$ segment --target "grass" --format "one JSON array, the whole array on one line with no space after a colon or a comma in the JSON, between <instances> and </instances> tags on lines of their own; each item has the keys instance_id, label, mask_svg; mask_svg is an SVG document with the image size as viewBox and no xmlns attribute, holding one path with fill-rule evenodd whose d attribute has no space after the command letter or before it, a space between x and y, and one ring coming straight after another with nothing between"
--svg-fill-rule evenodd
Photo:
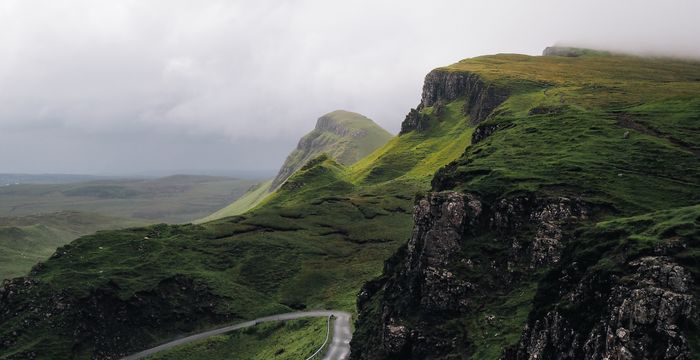
<instances>
[{"instance_id":1,"label":"grass","mask_svg":"<svg viewBox=\"0 0 700 360\"><path fill-rule=\"evenodd\" d=\"M94 180L78 182L34 183L4 186L0 187L0 279L11 278L26 275L33 265L48 258L57 248L81 236L91 234L97 231L115 229L160 222L186 222L209 213L241 195L247 186L252 185L254 181L219 177L181 175L149 180ZM55 182L62 178L57 175Z\"/></svg>"},{"instance_id":2,"label":"grass","mask_svg":"<svg viewBox=\"0 0 700 360\"><path fill-rule=\"evenodd\" d=\"M200 223L242 214L254 208L263 202L269 195L275 191L295 172L311 161L324 154L340 164L351 165L357 162L388 142L392 135L371 120L359 114L342 110L336 110L321 117L318 121L316 128L302 138L297 148L290 153L275 179L259 184L234 202L206 217L196 221Z\"/></svg>"},{"instance_id":3,"label":"grass","mask_svg":"<svg viewBox=\"0 0 700 360\"><path fill-rule=\"evenodd\" d=\"M142 222L87 213L64 211L64 212L18 217L0 217L0 279L7 279L25 275L37 263L46 260L59 247L81 236L93 233L99 230L117 229L131 226L144 225Z\"/></svg>"},{"instance_id":4,"label":"grass","mask_svg":"<svg viewBox=\"0 0 700 360\"><path fill-rule=\"evenodd\" d=\"M513 88L514 94L481 126L503 123L511 125L469 148L457 162L437 177L451 179L438 187L473 191L492 198L527 191L547 195L582 196L586 201L613 206L619 211L635 213L700 202L700 185L697 180L700 169L695 146L700 140L700 103L696 95L700 89L700 64L671 60L655 60L621 56L595 56L576 58L502 55L465 60L446 69L450 71L474 71L495 84ZM518 87L523 81L538 82L540 87ZM672 90L665 89L671 83Z\"/></svg>"},{"instance_id":5,"label":"grass","mask_svg":"<svg viewBox=\"0 0 700 360\"><path fill-rule=\"evenodd\" d=\"M200 358L215 360L222 360L234 358L240 359L261 360L276 359L281 360L304 359L311 355L322 345L327 333L327 318L311 318L259 324L253 327L235 331L193 343L184 345L147 357L148 360L182 360Z\"/></svg>"},{"instance_id":6,"label":"grass","mask_svg":"<svg viewBox=\"0 0 700 360\"><path fill-rule=\"evenodd\" d=\"M257 184L252 187L243 195L232 203L221 209L201 219L194 221L197 223L202 223L228 217L242 214L255 207L265 199L271 192L271 188L272 180L267 180L267 181Z\"/></svg>"}]
</instances>

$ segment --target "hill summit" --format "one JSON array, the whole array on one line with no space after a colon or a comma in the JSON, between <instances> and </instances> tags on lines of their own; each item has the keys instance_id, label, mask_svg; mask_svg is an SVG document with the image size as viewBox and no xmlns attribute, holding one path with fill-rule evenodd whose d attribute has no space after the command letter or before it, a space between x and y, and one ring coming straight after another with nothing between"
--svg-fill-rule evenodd
<instances>
[{"instance_id":1,"label":"hill summit","mask_svg":"<svg viewBox=\"0 0 700 360\"><path fill-rule=\"evenodd\" d=\"M320 117L317 121L315 129L300 139L296 149L288 156L272 183L272 190L277 188L296 171L309 161L318 156L325 153L343 165L351 165L386 143L392 136L391 134L366 117L357 113L341 110L336 110Z\"/></svg>"},{"instance_id":2,"label":"hill summit","mask_svg":"<svg viewBox=\"0 0 700 360\"><path fill-rule=\"evenodd\" d=\"M228 216L241 214L254 207L264 200L267 196L276 190L293 174L311 160L325 154L342 165L352 165L388 142L393 137L390 133L365 116L357 113L343 110L336 110L318 118L315 128L300 139L298 145L288 156L273 180L261 183L253 187L244 195L231 204L205 218L200 220L201 222L219 219Z\"/></svg>"}]
</instances>

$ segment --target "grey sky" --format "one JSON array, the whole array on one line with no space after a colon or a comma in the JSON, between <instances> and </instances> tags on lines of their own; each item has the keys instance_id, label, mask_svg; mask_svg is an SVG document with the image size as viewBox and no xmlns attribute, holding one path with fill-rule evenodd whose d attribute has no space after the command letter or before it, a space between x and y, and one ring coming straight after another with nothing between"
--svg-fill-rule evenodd
<instances>
[{"instance_id":1,"label":"grey sky","mask_svg":"<svg viewBox=\"0 0 700 360\"><path fill-rule=\"evenodd\" d=\"M339 108L364 113L394 133L410 107L418 103L423 77L430 69L472 56L502 52L537 54L547 45L562 43L626 51L700 57L699 2L694 0L624 1L511 0L449 1L337 1L331 0L223 1L145 0L121 1L1 0L0 5L0 172L127 173L180 170L276 169L301 135L312 129L318 116Z\"/></svg>"}]
</instances>

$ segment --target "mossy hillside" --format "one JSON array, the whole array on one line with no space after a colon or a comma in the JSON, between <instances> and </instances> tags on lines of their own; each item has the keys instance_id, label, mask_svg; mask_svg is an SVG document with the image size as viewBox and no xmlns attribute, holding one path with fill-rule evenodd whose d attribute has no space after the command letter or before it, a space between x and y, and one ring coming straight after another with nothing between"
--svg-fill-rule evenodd
<instances>
[{"instance_id":1,"label":"mossy hillside","mask_svg":"<svg viewBox=\"0 0 700 360\"><path fill-rule=\"evenodd\" d=\"M158 318L160 322L113 320L114 326L76 336L73 332L77 325L94 321L92 311L77 312L75 308L55 314L48 320L29 313L2 319L1 336L8 336L16 329L25 328L25 319L33 324L30 333L22 331L16 342L0 356L34 351L42 358L57 356L88 358L96 354L96 349L109 353L137 350L165 339L220 324L298 309L327 308L354 311L356 294L364 282L380 274L383 262L410 234L414 195L429 190L429 173L457 158L469 143L468 119L458 111L450 111L438 118L429 136L419 134L402 136L376 151L374 159L346 167L328 156L317 157L293 175L277 192L248 213L203 224L171 226L161 225L122 231L105 232L82 238L57 251L57 255L36 269L31 278L40 282L18 302L26 306L33 299L46 299L61 293L69 296L61 301L75 303L90 302L106 293L124 303L166 296L160 305L141 304L144 314L132 315L128 318ZM121 338L118 348L96 342L95 332ZM388 160L385 156L395 156L400 151L404 164ZM196 304L188 300L196 296L207 296ZM396 174L377 178L365 174ZM187 290L173 290L172 282ZM448 105L459 110L460 104Z\"/></svg>"},{"instance_id":2,"label":"mossy hillside","mask_svg":"<svg viewBox=\"0 0 700 360\"><path fill-rule=\"evenodd\" d=\"M196 342L180 346L146 358L150 360L184 360L199 359L222 360L234 358L238 359L261 360L277 359L281 360L304 359L315 352L323 344L327 331L327 318L311 318L271 323L262 323L250 328L235 331Z\"/></svg>"},{"instance_id":3,"label":"mossy hillside","mask_svg":"<svg viewBox=\"0 0 700 360\"><path fill-rule=\"evenodd\" d=\"M356 113L339 110L321 116L318 120L315 128L301 139L296 149L289 154L272 184L272 190L275 190L284 183L286 179L312 159L324 153L343 165L351 165L383 145L393 136L368 118Z\"/></svg>"},{"instance_id":4,"label":"mossy hillside","mask_svg":"<svg viewBox=\"0 0 700 360\"><path fill-rule=\"evenodd\" d=\"M501 196L526 191L549 195L580 196L591 202L609 205L621 211L640 212L665 208L671 205L695 204L700 200L700 185L697 181L700 170L700 163L693 147L700 139L700 105L698 98L700 64L669 60L665 61L621 56L586 56L573 58L504 55L466 60L448 68L454 71L473 71L495 83L508 84L534 79L542 83L540 88L531 88L515 92L482 126L508 124L481 142L468 148L460 160L438 173L435 180L436 189L459 189L473 191L488 197ZM673 83L672 90L665 89L669 83Z\"/></svg>"},{"instance_id":5,"label":"mossy hillside","mask_svg":"<svg viewBox=\"0 0 700 360\"><path fill-rule=\"evenodd\" d=\"M63 211L63 212L17 217L0 217L0 280L26 275L33 265L48 258L59 247L81 236L89 234L99 230L122 228L132 226L143 225L144 221L139 221L106 216L97 214L72 211Z\"/></svg>"},{"instance_id":6,"label":"mossy hillside","mask_svg":"<svg viewBox=\"0 0 700 360\"><path fill-rule=\"evenodd\" d=\"M466 60L450 67L452 71L474 71L488 81L510 88L513 94L480 127L500 125L500 129L480 142L469 147L460 159L437 173L433 182L436 190L451 189L479 194L488 201L531 193L539 197L578 197L602 211L591 214L594 219L608 219L700 203L700 164L695 146L700 138L700 110L698 92L700 63L596 54L572 58L505 55ZM503 350L516 344L530 314L544 311L537 294L550 283L547 271L537 271L515 284L505 294L492 294L481 300L486 306L482 312L465 317L454 331L463 332L471 345L468 353L480 358L495 359L502 357ZM687 207L682 222L657 216L643 215L649 227L657 232L636 238L635 247L650 249L664 231L657 230L675 224L684 229L693 218ZM611 252L608 257L598 253L605 235L598 232L573 241L574 248L583 253L592 250L597 252L589 259L598 259L600 265L619 267L622 260ZM600 223L596 228L609 228L618 222ZM582 260L565 258L560 263L569 264ZM481 254L492 254L494 249L483 249ZM680 214L670 209L671 219ZM582 317L592 315L579 309ZM555 269L550 276L559 276ZM522 86L528 82L537 86Z\"/></svg>"},{"instance_id":7,"label":"mossy hillside","mask_svg":"<svg viewBox=\"0 0 700 360\"><path fill-rule=\"evenodd\" d=\"M253 208L263 201L270 194L271 188L272 180L268 180L253 186L244 194L234 202L219 210L201 219L196 220L195 223L202 223L231 216L240 215Z\"/></svg>"},{"instance_id":8,"label":"mossy hillside","mask_svg":"<svg viewBox=\"0 0 700 360\"><path fill-rule=\"evenodd\" d=\"M510 97L476 127L480 134L487 129L492 133L466 149L459 159L438 171L432 180L433 190L453 190L477 194L487 203L531 195L541 199L562 197L579 198L591 208L590 221L580 225L587 227L597 222L638 215L700 203L700 165L696 146L700 138L700 109L699 105L700 63L665 59L649 59L591 52L577 57L535 57L506 54L468 59L441 69L452 72L463 72L476 75L484 82L484 88L494 86L506 90ZM517 281L499 287L493 269L488 266L465 270L462 263L456 261L450 270L460 279L490 290L470 295L470 301L481 306L480 310L455 317L432 329L446 337L461 339L463 345L453 356L486 359L501 359L503 351L516 345L529 318L544 311L544 299L558 298L554 293L545 294L542 290L549 287L556 292L553 280L562 275L554 268L531 269L525 264L508 266L507 273L518 274ZM463 252L457 259L507 259L513 250L510 241L498 241L500 235L486 230L479 236L464 239ZM583 244L575 249L583 254L589 249L595 249L589 259L600 260L599 267L614 269L625 267L620 253L598 254L601 233L582 240L569 230L563 239L569 244ZM371 343L384 331L378 323L367 321L358 327L354 338L364 343ZM635 248L652 249L665 231L635 237ZM381 318L381 289L367 306L368 318ZM660 229L677 222L651 215L647 225ZM404 320L417 323L434 320L435 314L415 314L414 318ZM698 216L686 214L678 223L679 229L686 229ZM676 257L684 266L691 263L696 249ZM526 227L517 235L523 239L533 238L532 229ZM697 246L695 235L684 239L693 248ZM578 309L583 317L595 318L596 314ZM577 260L566 257L560 264L568 264ZM631 256L640 256L644 252L630 251ZM388 270L385 280L397 271ZM380 351L381 343L371 348ZM415 131L402 136L421 133Z\"/></svg>"},{"instance_id":9,"label":"mossy hillside","mask_svg":"<svg viewBox=\"0 0 700 360\"><path fill-rule=\"evenodd\" d=\"M320 117L314 130L302 137L297 147L290 153L274 179L260 184L232 203L216 212L198 221L199 223L242 214L262 203L268 196L279 188L286 180L307 163L324 154L339 163L348 166L355 163L385 144L391 139L392 135L368 118L359 114L342 110L337 110Z\"/></svg>"},{"instance_id":10,"label":"mossy hillside","mask_svg":"<svg viewBox=\"0 0 700 360\"><path fill-rule=\"evenodd\" d=\"M459 157L470 142L473 129L469 124L469 117L463 115L464 101L460 99L447 104L440 115L435 114L433 107L427 107L421 110L422 114L430 118L430 127L424 131L407 133L393 139L385 146L366 157L351 167L349 175L353 182L363 186L379 183L392 179L417 181L428 183L437 169L452 159Z\"/></svg>"}]
</instances>

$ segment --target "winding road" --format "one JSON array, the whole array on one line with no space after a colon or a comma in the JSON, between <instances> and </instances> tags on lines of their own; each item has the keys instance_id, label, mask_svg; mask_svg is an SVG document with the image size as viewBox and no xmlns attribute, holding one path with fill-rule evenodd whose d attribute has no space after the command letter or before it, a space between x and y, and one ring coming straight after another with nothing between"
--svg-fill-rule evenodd
<instances>
[{"instance_id":1,"label":"winding road","mask_svg":"<svg viewBox=\"0 0 700 360\"><path fill-rule=\"evenodd\" d=\"M216 329L203 332L168 342L158 346L122 358L122 360L136 360L176 346L208 338L209 337L252 326L262 322L281 321L310 317L329 317L331 315L335 317L332 340L322 360L345 360L349 357L350 349L350 342L352 335L350 324L350 314L342 311L324 310L318 310L316 311L307 311L287 313L263 317L248 321Z\"/></svg>"}]
</instances>

